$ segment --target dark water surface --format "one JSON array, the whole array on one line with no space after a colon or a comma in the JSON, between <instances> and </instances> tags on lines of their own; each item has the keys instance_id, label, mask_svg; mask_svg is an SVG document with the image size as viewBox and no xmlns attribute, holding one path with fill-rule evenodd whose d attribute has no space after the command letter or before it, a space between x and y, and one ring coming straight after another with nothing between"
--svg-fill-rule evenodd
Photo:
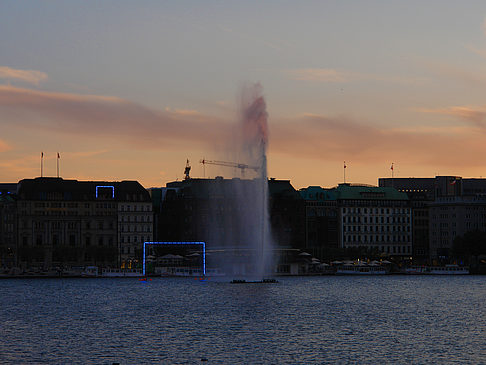
<instances>
[{"instance_id":1,"label":"dark water surface","mask_svg":"<svg viewBox=\"0 0 486 365\"><path fill-rule=\"evenodd\" d=\"M399 363L486 363L486 277L476 276L455 277L423 276L385 276L381 277L317 277L281 278L278 284L235 284L197 281L193 279L155 278L146 284L135 279L58 279L0 280L0 363L109 364L116 362L123 364L159 363L166 364L238 364Z\"/></svg>"}]
</instances>

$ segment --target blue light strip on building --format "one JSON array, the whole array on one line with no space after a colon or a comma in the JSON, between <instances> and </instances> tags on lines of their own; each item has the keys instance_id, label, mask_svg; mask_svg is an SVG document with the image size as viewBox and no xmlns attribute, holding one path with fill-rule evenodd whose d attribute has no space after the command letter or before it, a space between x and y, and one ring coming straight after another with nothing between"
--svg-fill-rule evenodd
<instances>
[{"instance_id":1,"label":"blue light strip on building","mask_svg":"<svg viewBox=\"0 0 486 365\"><path fill-rule=\"evenodd\" d=\"M147 275L146 274L146 245L202 245L203 257L203 276L207 275L206 274L206 257L205 242L154 242L148 241L150 242L144 242L143 247L143 276Z\"/></svg>"},{"instance_id":2,"label":"blue light strip on building","mask_svg":"<svg viewBox=\"0 0 486 365\"><path fill-rule=\"evenodd\" d=\"M110 185L112 186L96 186L96 198L98 198L98 189L101 188L111 188L112 190L112 197L114 200L114 194L115 196L114 189L115 191L114 186Z\"/></svg>"}]
</instances>

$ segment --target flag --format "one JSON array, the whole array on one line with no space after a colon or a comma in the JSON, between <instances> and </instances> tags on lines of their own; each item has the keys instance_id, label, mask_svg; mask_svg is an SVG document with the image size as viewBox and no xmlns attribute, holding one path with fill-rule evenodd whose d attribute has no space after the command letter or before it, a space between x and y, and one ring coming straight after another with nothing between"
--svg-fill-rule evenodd
<instances>
[{"instance_id":1,"label":"flag","mask_svg":"<svg viewBox=\"0 0 486 365\"><path fill-rule=\"evenodd\" d=\"M41 152L41 158L43 158L43 152Z\"/></svg>"},{"instance_id":2,"label":"flag","mask_svg":"<svg viewBox=\"0 0 486 365\"><path fill-rule=\"evenodd\" d=\"M58 151L57 156L57 158L60 159L60 155Z\"/></svg>"},{"instance_id":3,"label":"flag","mask_svg":"<svg viewBox=\"0 0 486 365\"><path fill-rule=\"evenodd\" d=\"M345 161L344 162L344 169L347 167Z\"/></svg>"},{"instance_id":4,"label":"flag","mask_svg":"<svg viewBox=\"0 0 486 365\"><path fill-rule=\"evenodd\" d=\"M390 169L393 171L394 170L394 166L392 162Z\"/></svg>"}]
</instances>

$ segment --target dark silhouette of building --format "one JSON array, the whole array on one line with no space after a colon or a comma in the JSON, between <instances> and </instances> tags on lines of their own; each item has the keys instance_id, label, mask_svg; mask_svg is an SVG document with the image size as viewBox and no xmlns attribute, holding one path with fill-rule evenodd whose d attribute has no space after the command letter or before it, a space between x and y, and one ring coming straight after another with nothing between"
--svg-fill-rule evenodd
<instances>
[{"instance_id":1,"label":"dark silhouette of building","mask_svg":"<svg viewBox=\"0 0 486 365\"><path fill-rule=\"evenodd\" d=\"M15 258L17 246L17 237L16 233L17 229L16 191L17 184L0 184L0 269L10 268L15 266Z\"/></svg>"},{"instance_id":2,"label":"dark silhouette of building","mask_svg":"<svg viewBox=\"0 0 486 365\"><path fill-rule=\"evenodd\" d=\"M418 263L435 262L449 262L451 258L451 251L454 238L472 230L486 231L485 207L486 185L486 179L470 179L457 176L437 176L433 178L379 178L379 186L393 186L400 191L407 193L412 203L413 249L414 260Z\"/></svg>"},{"instance_id":3,"label":"dark silhouette of building","mask_svg":"<svg viewBox=\"0 0 486 365\"><path fill-rule=\"evenodd\" d=\"M19 219L18 228L17 262L23 266L41 266L48 269L54 266L95 265L116 267L126 265L130 265L140 259L143 242L152 240L152 207L149 193L137 181L108 182L104 181L82 181L43 177L41 178L21 180L18 185L18 193L17 210Z\"/></svg>"},{"instance_id":4,"label":"dark silhouette of building","mask_svg":"<svg viewBox=\"0 0 486 365\"><path fill-rule=\"evenodd\" d=\"M242 202L256 198L251 195L258 191L259 180L227 179L219 177L213 179L190 179L167 183L166 187L151 189L156 214L157 230L156 240L165 241L206 241L209 248L225 247L248 247L246 230L254 228L245 225L245 217L242 224L242 213L247 215L252 212L242 212ZM269 197L268 208L272 233L274 240L279 247L304 247L304 207L303 200L288 180L269 179L268 184L268 193Z\"/></svg>"},{"instance_id":5,"label":"dark silhouette of building","mask_svg":"<svg viewBox=\"0 0 486 365\"><path fill-rule=\"evenodd\" d=\"M333 189L325 189L318 186L310 186L299 191L305 202L306 210L306 216L305 251L311 253L313 257L321 258L330 258L335 251L339 247L337 195Z\"/></svg>"}]
</instances>

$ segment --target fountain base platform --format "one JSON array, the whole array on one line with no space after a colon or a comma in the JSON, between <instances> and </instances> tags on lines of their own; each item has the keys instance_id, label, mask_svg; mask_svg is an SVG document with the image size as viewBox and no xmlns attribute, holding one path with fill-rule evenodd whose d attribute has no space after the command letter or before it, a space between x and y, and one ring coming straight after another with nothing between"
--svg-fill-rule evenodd
<instances>
[{"instance_id":1,"label":"fountain base platform","mask_svg":"<svg viewBox=\"0 0 486 365\"><path fill-rule=\"evenodd\" d=\"M235 279L230 282L230 283L235 284L256 284L260 283L264 284L269 283L277 283L279 282L275 279L271 279L255 280L236 279Z\"/></svg>"}]
</instances>

